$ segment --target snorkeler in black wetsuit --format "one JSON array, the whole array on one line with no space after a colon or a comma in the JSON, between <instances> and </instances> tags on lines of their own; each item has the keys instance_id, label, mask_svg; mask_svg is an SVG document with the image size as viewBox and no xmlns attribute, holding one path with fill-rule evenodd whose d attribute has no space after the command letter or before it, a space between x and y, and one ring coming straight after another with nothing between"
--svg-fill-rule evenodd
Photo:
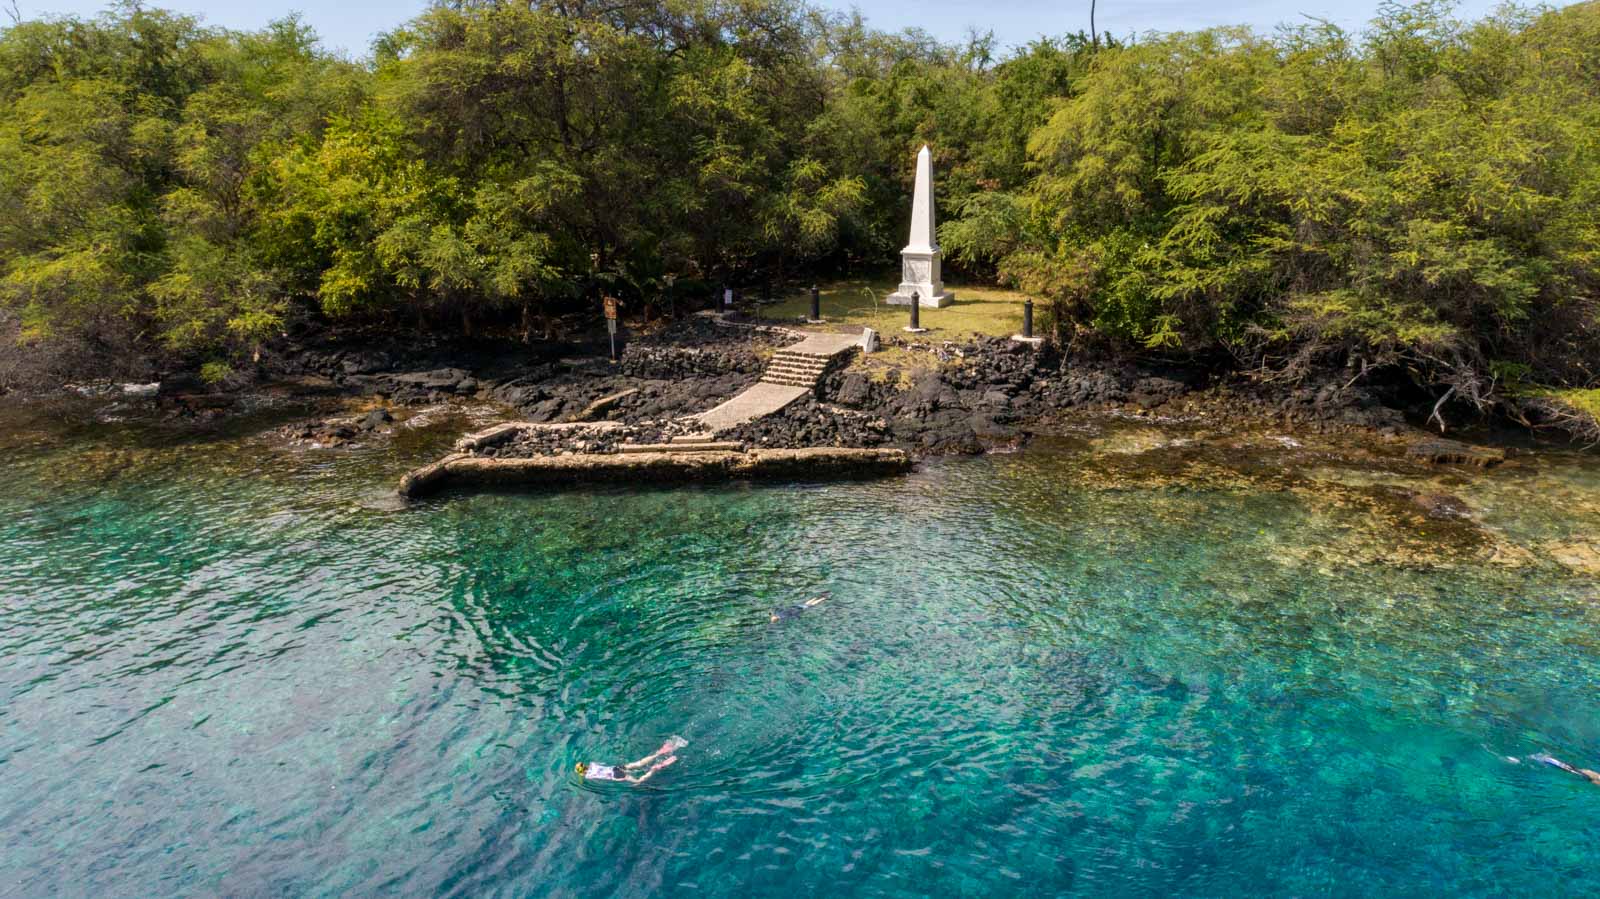
<instances>
[{"instance_id":1,"label":"snorkeler in black wetsuit","mask_svg":"<svg viewBox=\"0 0 1600 899\"><path fill-rule=\"evenodd\" d=\"M803 603L773 610L770 619L771 624L799 617L805 611L818 605L827 599L831 595L826 593L807 600Z\"/></svg>"}]
</instances>

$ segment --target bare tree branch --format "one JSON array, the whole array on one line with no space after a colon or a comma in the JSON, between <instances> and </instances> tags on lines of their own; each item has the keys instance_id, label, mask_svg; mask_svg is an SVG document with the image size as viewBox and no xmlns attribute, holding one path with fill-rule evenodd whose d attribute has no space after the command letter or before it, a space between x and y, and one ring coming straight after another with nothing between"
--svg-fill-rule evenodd
<instances>
[{"instance_id":1,"label":"bare tree branch","mask_svg":"<svg viewBox=\"0 0 1600 899\"><path fill-rule=\"evenodd\" d=\"M1432 412L1428 420L1431 422L1437 420L1441 434L1446 431L1446 424L1440 413L1441 408L1457 391L1456 386L1451 386L1435 405Z\"/></svg>"}]
</instances>

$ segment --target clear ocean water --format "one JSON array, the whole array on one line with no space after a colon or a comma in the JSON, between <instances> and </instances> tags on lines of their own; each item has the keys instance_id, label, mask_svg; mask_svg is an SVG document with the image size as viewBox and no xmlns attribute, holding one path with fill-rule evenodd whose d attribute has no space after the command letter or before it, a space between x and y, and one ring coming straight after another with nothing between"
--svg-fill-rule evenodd
<instances>
[{"instance_id":1,"label":"clear ocean water","mask_svg":"<svg viewBox=\"0 0 1600 899\"><path fill-rule=\"evenodd\" d=\"M1539 750L1600 768L1600 586L1539 550L1600 531L1600 459L1561 454L1453 485L1478 518L1459 553L1417 554L1431 526L1379 502L1392 479L1381 471L1335 472L1316 490L1283 482L1316 469L1306 458L1283 460L1274 476L1219 477L1191 458L1182 477L1140 478L1079 465L1083 441L1045 442L1025 453L929 463L907 478L876 483L457 494L402 508L387 498L397 472L436 453L449 428L364 451L290 451L234 431L198 437L126 424L88 430L13 410L0 433L0 895L1003 896L1579 895L1600 893L1600 788L1526 760ZM679 762L642 787L600 788L576 779L575 762L636 759L675 733L690 740ZM826 592L822 606L775 625L769 611ZM1484 561L1483 534L1525 555L1512 565ZM1129 459L1182 449L1134 446Z\"/></svg>"}]
</instances>

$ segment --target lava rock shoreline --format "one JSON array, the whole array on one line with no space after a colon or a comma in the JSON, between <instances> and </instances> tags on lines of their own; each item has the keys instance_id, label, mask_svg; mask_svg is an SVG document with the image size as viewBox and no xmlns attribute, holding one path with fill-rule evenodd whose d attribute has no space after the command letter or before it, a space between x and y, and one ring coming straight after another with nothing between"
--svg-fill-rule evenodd
<instances>
[{"instance_id":1,"label":"lava rock shoreline","mask_svg":"<svg viewBox=\"0 0 1600 899\"><path fill-rule=\"evenodd\" d=\"M1348 431L1412 441L1431 436L1410 426L1404 413L1372 388L1352 384L1338 372L1293 387L1181 368L1063 353L1050 343L1037 347L1001 337L929 342L891 334L883 340L883 350L827 375L811 395L766 418L746 423L718 436L751 449L808 447L901 448L918 455L969 454L1018 445L1051 419L1086 412L1186 420L1205 420L1326 433ZM539 434L483 451L488 457L529 458L578 452L611 454L622 443L660 443L695 431L683 418L708 409L756 383L774 351L798 340L800 332L776 325L729 325L694 315L650 334L628 336L616 364L582 344L379 339L282 346L262 364L256 382L231 393L181 379L164 380L148 400L175 417L205 420L244 405L251 391L286 390L298 396L355 399L403 414L402 407L487 403L524 422L549 423L595 418L620 423L629 430L602 435L573 433L573 442ZM362 411L358 416L300 421L281 428L284 438L327 447L384 434L385 412Z\"/></svg>"}]
</instances>

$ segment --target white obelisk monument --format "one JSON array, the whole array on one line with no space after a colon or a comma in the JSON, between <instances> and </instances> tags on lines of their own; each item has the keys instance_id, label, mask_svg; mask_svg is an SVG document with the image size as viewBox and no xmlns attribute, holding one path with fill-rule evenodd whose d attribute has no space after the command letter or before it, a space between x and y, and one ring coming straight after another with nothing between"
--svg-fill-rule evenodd
<instances>
[{"instance_id":1,"label":"white obelisk monument","mask_svg":"<svg viewBox=\"0 0 1600 899\"><path fill-rule=\"evenodd\" d=\"M922 307L943 307L954 301L954 295L944 291L941 275L941 255L936 239L931 159L929 148L925 144L918 153L909 243L902 252L902 280L897 291L888 297L887 302L896 305L910 305L914 294Z\"/></svg>"}]
</instances>

